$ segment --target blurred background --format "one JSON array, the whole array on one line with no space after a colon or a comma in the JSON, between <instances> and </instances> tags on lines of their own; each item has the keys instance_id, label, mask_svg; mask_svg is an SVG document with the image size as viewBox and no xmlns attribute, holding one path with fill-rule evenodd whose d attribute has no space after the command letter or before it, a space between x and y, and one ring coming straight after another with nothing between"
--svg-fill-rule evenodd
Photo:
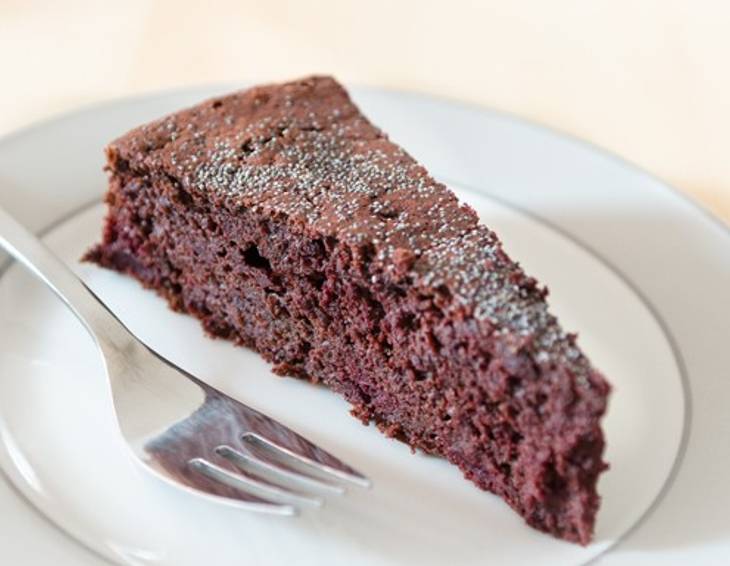
<instances>
[{"instance_id":1,"label":"blurred background","mask_svg":"<svg viewBox=\"0 0 730 566\"><path fill-rule=\"evenodd\" d=\"M730 224L730 160L727 155L730 119L730 2L719 0L492 0L472 1L384 0L256 1L124 0L120 2L0 0L0 135L52 115L106 99L206 82L276 81L313 73L329 73L345 82L424 92L508 111L577 136L616 153L674 185Z\"/></svg>"}]
</instances>

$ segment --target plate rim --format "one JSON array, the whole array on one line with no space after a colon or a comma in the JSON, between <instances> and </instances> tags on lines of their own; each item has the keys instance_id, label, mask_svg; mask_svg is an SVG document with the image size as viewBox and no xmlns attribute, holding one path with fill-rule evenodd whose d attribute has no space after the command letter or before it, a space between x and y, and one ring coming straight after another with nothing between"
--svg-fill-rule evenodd
<instances>
[{"instance_id":1,"label":"plate rim","mask_svg":"<svg viewBox=\"0 0 730 566\"><path fill-rule=\"evenodd\" d=\"M691 384L681 347L658 308L626 274L601 253L564 228L543 216L470 183L447 178L434 171L434 176L446 182L450 182L486 196L519 211L562 235L594 257L621 279L638 298L657 322L671 349L680 374L685 405L684 420L681 438L671 469L658 494L633 526L590 562L596 561L640 528L655 511L674 484L687 452L693 417L693 400ZM523 118L515 114L456 99L414 91L366 86L349 85L356 92L370 92L388 95L412 97L438 104L466 109L470 112L485 114L544 133L582 147L611 161L620 168L642 175L655 182L663 191L680 198L686 204L730 238L730 226L696 200L628 160L591 142L530 119ZM236 88L245 88L250 82L235 83L204 83L182 88L174 88L106 99L39 120L0 136L0 150L29 136L42 134L43 130L77 119L81 115L98 112L130 104L164 99L170 97L200 93L202 97L210 97L215 91ZM50 525L106 563L114 564L106 557L73 536L38 509L7 477L4 471L0 470L2 477L15 493ZM57 216L34 232L41 237L99 201L97 197ZM13 261L8 258L0 264L0 278L4 275Z\"/></svg>"}]
</instances>

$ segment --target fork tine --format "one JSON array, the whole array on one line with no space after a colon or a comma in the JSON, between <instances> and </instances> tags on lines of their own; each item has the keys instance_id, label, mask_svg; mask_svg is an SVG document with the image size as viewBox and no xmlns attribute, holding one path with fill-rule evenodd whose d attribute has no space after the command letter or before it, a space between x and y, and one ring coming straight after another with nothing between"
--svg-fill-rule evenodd
<instances>
[{"instance_id":1,"label":"fork tine","mask_svg":"<svg viewBox=\"0 0 730 566\"><path fill-rule=\"evenodd\" d=\"M345 488L305 474L301 472L286 468L260 458L250 452L246 454L226 445L216 447L215 452L219 455L245 471L251 471L252 473L261 472L277 476L283 479L302 484L307 485L312 488L326 490L341 495L345 493Z\"/></svg>"},{"instance_id":2,"label":"fork tine","mask_svg":"<svg viewBox=\"0 0 730 566\"><path fill-rule=\"evenodd\" d=\"M293 512L284 514L296 514L296 507L287 504L302 504L319 507L323 505L323 500L317 497L309 496L259 481L249 477L228 470L201 458L193 458L189 463L191 467L209 478L220 482L231 487L248 492L253 492L255 495L273 499L278 502L285 503L284 507L291 507Z\"/></svg>"},{"instance_id":3,"label":"fork tine","mask_svg":"<svg viewBox=\"0 0 730 566\"><path fill-rule=\"evenodd\" d=\"M289 448L268 439L254 432L246 432L241 435L241 440L268 449L272 453L307 466L317 471L364 488L370 488L372 484L370 480L355 470L343 464L331 455L327 454L328 460L340 465L338 467L318 461L303 454L294 451Z\"/></svg>"}]
</instances>

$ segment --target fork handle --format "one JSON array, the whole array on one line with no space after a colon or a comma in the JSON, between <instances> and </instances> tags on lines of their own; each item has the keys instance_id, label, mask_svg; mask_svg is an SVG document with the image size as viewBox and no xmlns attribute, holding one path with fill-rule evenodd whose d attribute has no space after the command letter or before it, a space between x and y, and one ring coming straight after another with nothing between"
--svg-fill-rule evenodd
<instances>
[{"instance_id":1,"label":"fork handle","mask_svg":"<svg viewBox=\"0 0 730 566\"><path fill-rule=\"evenodd\" d=\"M107 344L121 346L129 337L128 331L116 317L111 313L88 287L53 253L34 235L13 218L7 211L0 207L0 246L50 288L65 304L82 323L100 346Z\"/></svg>"}]
</instances>

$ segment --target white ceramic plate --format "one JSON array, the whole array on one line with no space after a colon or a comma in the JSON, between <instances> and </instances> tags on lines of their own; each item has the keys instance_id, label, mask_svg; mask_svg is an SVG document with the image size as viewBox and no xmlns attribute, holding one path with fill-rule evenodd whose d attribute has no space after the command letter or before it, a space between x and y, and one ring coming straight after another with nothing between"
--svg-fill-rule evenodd
<instances>
[{"instance_id":1,"label":"white ceramic plate","mask_svg":"<svg viewBox=\"0 0 730 566\"><path fill-rule=\"evenodd\" d=\"M566 327L581 331L581 344L616 387L606 423L610 469L599 485L604 498L595 543L584 549L529 530L498 498L478 491L445 462L417 455L348 417L346 404L331 393L293 380L276 379L254 353L204 338L195 321L168 311L160 300L128 279L74 261L98 237L102 210L97 201L104 189L100 149L107 141L135 124L198 100L211 92L192 91L115 103L72 115L11 137L0 145L0 202L33 229L46 229L48 244L70 263L135 331L165 355L202 378L288 424L366 472L376 484L371 493L354 491L321 510L292 521L246 514L191 499L138 472L128 460L115 430L94 350L79 324L43 289L15 266L0 277L0 466L16 491L0 488L0 557L3 563L96 563L103 557L122 564L279 563L334 564L479 564L496 557L499 563L583 564L620 542L602 561L658 560L721 556L730 549L728 526L711 514L730 504L726 475L730 468L727 438L730 428L721 400L728 394L728 348L723 347L730 315L730 238L723 228L650 177L593 149L508 117L413 95L358 90L356 98L367 114L461 194L504 239L507 249L551 289L551 303ZM98 555L85 554L29 511L28 502Z\"/></svg>"}]
</instances>

